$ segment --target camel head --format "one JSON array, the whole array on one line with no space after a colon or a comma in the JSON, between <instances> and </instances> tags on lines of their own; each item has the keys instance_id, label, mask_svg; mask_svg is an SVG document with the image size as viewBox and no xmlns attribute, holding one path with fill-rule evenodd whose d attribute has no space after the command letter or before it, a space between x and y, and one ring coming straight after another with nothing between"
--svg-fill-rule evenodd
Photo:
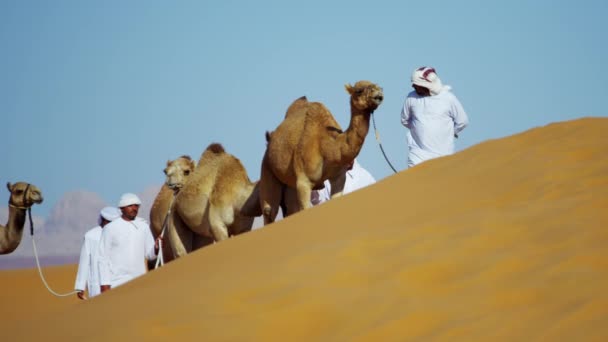
<instances>
[{"instance_id":1,"label":"camel head","mask_svg":"<svg viewBox=\"0 0 608 342\"><path fill-rule=\"evenodd\" d=\"M352 107L365 113L371 113L383 102L383 89L374 83L363 80L355 83L354 87L348 83L345 87L347 91L351 96L351 105Z\"/></svg>"},{"instance_id":2,"label":"camel head","mask_svg":"<svg viewBox=\"0 0 608 342\"><path fill-rule=\"evenodd\" d=\"M24 182L18 182L14 184L7 182L7 188L11 195L9 201L9 205L17 208L24 209L30 208L34 204L39 204L43 202L43 198L42 193L39 188L32 184Z\"/></svg>"},{"instance_id":3,"label":"camel head","mask_svg":"<svg viewBox=\"0 0 608 342\"><path fill-rule=\"evenodd\" d=\"M165 173L166 177L165 184L170 188L174 190L178 190L184 185L186 181L188 176L193 172L195 168L195 164L190 156L184 155L172 161L168 161L166 167L163 172Z\"/></svg>"}]
</instances>

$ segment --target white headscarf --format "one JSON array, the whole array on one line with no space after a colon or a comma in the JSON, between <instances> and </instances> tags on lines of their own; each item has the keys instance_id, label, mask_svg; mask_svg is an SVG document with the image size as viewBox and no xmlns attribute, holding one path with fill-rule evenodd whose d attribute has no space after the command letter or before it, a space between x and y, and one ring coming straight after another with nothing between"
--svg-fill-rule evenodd
<instances>
[{"instance_id":1,"label":"white headscarf","mask_svg":"<svg viewBox=\"0 0 608 342\"><path fill-rule=\"evenodd\" d=\"M108 221L113 221L118 218L121 217L121 212L118 208L112 207L105 207L100 211L100 215L98 219L98 224L101 225L101 220L102 218Z\"/></svg>"},{"instance_id":2,"label":"white headscarf","mask_svg":"<svg viewBox=\"0 0 608 342\"><path fill-rule=\"evenodd\" d=\"M411 78L412 84L429 89L431 95L436 95L440 93L444 89L448 90L452 87L443 85L440 79L437 75L435 69L431 67L421 67L413 71Z\"/></svg>"},{"instance_id":3,"label":"white headscarf","mask_svg":"<svg viewBox=\"0 0 608 342\"><path fill-rule=\"evenodd\" d=\"M126 193L121 196L118 206L120 208L135 204L140 205L141 205L141 201L138 196L132 193Z\"/></svg>"}]
</instances>

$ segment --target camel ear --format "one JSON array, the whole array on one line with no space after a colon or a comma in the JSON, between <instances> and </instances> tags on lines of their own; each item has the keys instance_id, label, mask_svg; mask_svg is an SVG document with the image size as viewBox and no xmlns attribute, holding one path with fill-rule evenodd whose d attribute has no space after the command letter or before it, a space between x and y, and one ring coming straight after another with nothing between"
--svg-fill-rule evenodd
<instances>
[{"instance_id":1,"label":"camel ear","mask_svg":"<svg viewBox=\"0 0 608 342\"><path fill-rule=\"evenodd\" d=\"M11 188L12 186L10 182L7 182L7 188L10 192L11 190Z\"/></svg>"},{"instance_id":2,"label":"camel ear","mask_svg":"<svg viewBox=\"0 0 608 342\"><path fill-rule=\"evenodd\" d=\"M346 84L345 87L346 91L351 95L353 94L354 89L352 85L348 84Z\"/></svg>"}]
</instances>

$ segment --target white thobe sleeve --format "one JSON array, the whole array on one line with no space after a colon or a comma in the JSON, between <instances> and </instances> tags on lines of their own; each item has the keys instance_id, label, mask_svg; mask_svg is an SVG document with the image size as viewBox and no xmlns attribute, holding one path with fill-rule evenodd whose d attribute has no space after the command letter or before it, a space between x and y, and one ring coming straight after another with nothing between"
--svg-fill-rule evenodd
<instances>
[{"instance_id":1,"label":"white thobe sleeve","mask_svg":"<svg viewBox=\"0 0 608 342\"><path fill-rule=\"evenodd\" d=\"M145 227L144 236L144 243L145 251L146 253L145 258L149 260L153 260L156 259L157 255L155 253L155 241L150 228L147 224Z\"/></svg>"},{"instance_id":2,"label":"white thobe sleeve","mask_svg":"<svg viewBox=\"0 0 608 342\"><path fill-rule=\"evenodd\" d=\"M408 128L408 129L411 128L410 123L410 119L409 106L408 99L406 99L403 106L401 113L401 121L402 125Z\"/></svg>"},{"instance_id":3,"label":"white thobe sleeve","mask_svg":"<svg viewBox=\"0 0 608 342\"><path fill-rule=\"evenodd\" d=\"M453 102L451 108L451 115L454 121L454 133L457 134L461 131L468 125L469 121L468 117L463 107L457 98L454 95Z\"/></svg>"},{"instance_id":4,"label":"white thobe sleeve","mask_svg":"<svg viewBox=\"0 0 608 342\"><path fill-rule=\"evenodd\" d=\"M362 188L370 185L375 183L376 181L374 177L368 171L364 170L362 170L360 177L360 188Z\"/></svg>"},{"instance_id":5,"label":"white thobe sleeve","mask_svg":"<svg viewBox=\"0 0 608 342\"><path fill-rule=\"evenodd\" d=\"M80 254L79 264L74 287L75 290L84 291L87 283L90 272L90 252L88 244L86 238L84 238Z\"/></svg>"},{"instance_id":6,"label":"white thobe sleeve","mask_svg":"<svg viewBox=\"0 0 608 342\"><path fill-rule=\"evenodd\" d=\"M110 241L111 237L111 232L106 226L102 232L98 248L99 277L100 285L111 285L111 262L109 257L110 253L109 248L111 245Z\"/></svg>"}]
</instances>

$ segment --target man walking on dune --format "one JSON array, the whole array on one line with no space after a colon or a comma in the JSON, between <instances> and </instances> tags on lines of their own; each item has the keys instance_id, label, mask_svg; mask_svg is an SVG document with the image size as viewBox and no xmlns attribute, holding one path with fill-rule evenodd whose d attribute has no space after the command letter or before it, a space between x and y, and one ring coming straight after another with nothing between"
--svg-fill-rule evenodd
<instances>
[{"instance_id":1,"label":"man walking on dune","mask_svg":"<svg viewBox=\"0 0 608 342\"><path fill-rule=\"evenodd\" d=\"M88 293L88 297L93 297L100 294L99 267L98 258L98 248L103 228L109 223L121 216L120 210L114 207L105 207L100 212L98 220L98 226L91 229L85 234L83 243L81 249L79 264L75 284L78 298L82 299L86 299L85 292L85 286Z\"/></svg>"},{"instance_id":2,"label":"man walking on dune","mask_svg":"<svg viewBox=\"0 0 608 342\"><path fill-rule=\"evenodd\" d=\"M127 193L122 195L118 205L122 213L121 217L108 224L104 229L101 237L99 249L99 261L101 293L127 282L146 273L146 264L145 259L152 260L158 255L160 237L154 240L149 225L142 219L137 217L141 201L135 194Z\"/></svg>"}]
</instances>

